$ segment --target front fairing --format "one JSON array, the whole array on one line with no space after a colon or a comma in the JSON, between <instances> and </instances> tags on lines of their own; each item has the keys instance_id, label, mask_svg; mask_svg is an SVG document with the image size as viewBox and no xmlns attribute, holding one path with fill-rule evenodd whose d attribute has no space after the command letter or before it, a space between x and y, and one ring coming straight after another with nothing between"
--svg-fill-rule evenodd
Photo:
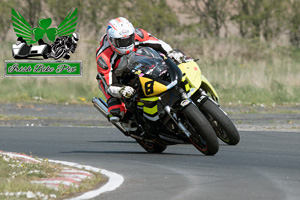
<instances>
[{"instance_id":1,"label":"front fairing","mask_svg":"<svg viewBox=\"0 0 300 200\"><path fill-rule=\"evenodd\" d=\"M179 68L171 60L167 59L163 59L162 56L151 48L146 47L138 50L134 55L130 56L128 67L130 71L138 76L141 84L144 95L148 97L152 96L156 96L170 89L179 83L182 77L182 74Z\"/></svg>"},{"instance_id":2,"label":"front fairing","mask_svg":"<svg viewBox=\"0 0 300 200\"><path fill-rule=\"evenodd\" d=\"M196 62L192 61L188 62L187 62L179 64L178 66L182 72L184 75L185 73L185 77L189 84L191 88L191 94L192 94L197 91L200 87L202 82L202 76L201 71L199 67Z\"/></svg>"}]
</instances>

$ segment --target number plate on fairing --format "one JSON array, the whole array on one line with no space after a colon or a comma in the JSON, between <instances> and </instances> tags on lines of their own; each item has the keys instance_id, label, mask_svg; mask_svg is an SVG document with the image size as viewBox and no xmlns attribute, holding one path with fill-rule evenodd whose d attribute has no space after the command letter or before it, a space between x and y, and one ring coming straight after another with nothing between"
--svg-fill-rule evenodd
<instances>
[{"instance_id":1,"label":"number plate on fairing","mask_svg":"<svg viewBox=\"0 0 300 200\"><path fill-rule=\"evenodd\" d=\"M151 96L155 96L164 92L168 89L166 85L163 85L163 84L153 80L149 78L143 77L139 77L143 90L145 96L149 97Z\"/></svg>"}]
</instances>

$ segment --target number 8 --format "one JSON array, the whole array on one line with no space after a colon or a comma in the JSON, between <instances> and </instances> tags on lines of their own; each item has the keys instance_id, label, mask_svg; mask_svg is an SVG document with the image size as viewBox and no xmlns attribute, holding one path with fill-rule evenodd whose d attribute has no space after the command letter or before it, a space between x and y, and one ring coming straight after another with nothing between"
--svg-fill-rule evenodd
<instances>
[{"instance_id":1,"label":"number 8","mask_svg":"<svg viewBox=\"0 0 300 200\"><path fill-rule=\"evenodd\" d=\"M153 93L154 91L153 92L154 81L149 81L145 83L145 91L146 95L149 95Z\"/></svg>"}]
</instances>

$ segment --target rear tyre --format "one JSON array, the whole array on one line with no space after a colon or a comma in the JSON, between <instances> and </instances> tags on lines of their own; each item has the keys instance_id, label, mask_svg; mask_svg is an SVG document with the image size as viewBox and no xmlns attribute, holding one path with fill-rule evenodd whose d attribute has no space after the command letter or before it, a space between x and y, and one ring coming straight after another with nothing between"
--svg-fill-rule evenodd
<instances>
[{"instance_id":1,"label":"rear tyre","mask_svg":"<svg viewBox=\"0 0 300 200\"><path fill-rule=\"evenodd\" d=\"M218 105L217 105L209 99L208 99L199 107L202 112L204 113L211 125L214 129L217 136L220 139L224 142L229 145L234 145L238 144L240 140L240 136L238 131L233 123L224 112L220 109Z\"/></svg>"},{"instance_id":2,"label":"rear tyre","mask_svg":"<svg viewBox=\"0 0 300 200\"><path fill-rule=\"evenodd\" d=\"M149 153L153 153L153 154L157 153L161 153L168 147L165 145L163 145L155 143L151 143L142 141L143 140L136 139L136 140L140 146L144 149Z\"/></svg>"},{"instance_id":3,"label":"rear tyre","mask_svg":"<svg viewBox=\"0 0 300 200\"><path fill-rule=\"evenodd\" d=\"M219 149L219 144L218 139L213 129L210 124L205 117L194 104L190 104L183 110L183 114L185 115L186 120L184 120L184 124L191 134L192 135L188 138L194 146L201 152L206 155L213 155L217 153Z\"/></svg>"}]
</instances>

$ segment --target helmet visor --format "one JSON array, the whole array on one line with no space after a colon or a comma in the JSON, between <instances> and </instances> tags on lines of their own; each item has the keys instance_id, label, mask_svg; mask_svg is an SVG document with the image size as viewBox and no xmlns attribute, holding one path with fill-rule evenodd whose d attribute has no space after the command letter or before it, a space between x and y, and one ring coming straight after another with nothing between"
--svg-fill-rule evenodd
<instances>
[{"instance_id":1,"label":"helmet visor","mask_svg":"<svg viewBox=\"0 0 300 200\"><path fill-rule=\"evenodd\" d=\"M112 38L112 41L117 48L124 48L128 47L134 43L134 34L130 35L129 37L125 38Z\"/></svg>"}]
</instances>

